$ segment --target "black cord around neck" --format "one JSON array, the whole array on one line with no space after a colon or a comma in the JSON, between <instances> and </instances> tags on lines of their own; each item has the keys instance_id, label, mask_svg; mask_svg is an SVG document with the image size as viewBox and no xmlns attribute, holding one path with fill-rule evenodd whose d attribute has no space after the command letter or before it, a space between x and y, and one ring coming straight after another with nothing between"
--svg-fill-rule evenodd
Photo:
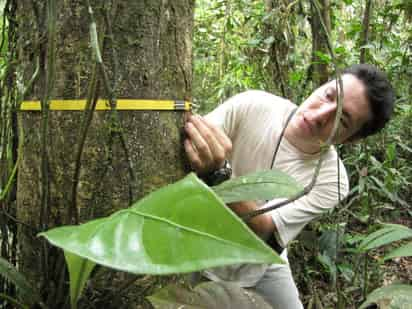
<instances>
[{"instance_id":1,"label":"black cord around neck","mask_svg":"<svg viewBox=\"0 0 412 309\"><path fill-rule=\"evenodd\" d=\"M282 130L277 143L275 149L272 160L271 164L270 169L273 169L275 161L275 159L279 149L281 141L284 135L286 129L290 121L295 113L297 109L297 106L296 108L292 110L290 114L289 114L285 124Z\"/></svg>"}]
</instances>

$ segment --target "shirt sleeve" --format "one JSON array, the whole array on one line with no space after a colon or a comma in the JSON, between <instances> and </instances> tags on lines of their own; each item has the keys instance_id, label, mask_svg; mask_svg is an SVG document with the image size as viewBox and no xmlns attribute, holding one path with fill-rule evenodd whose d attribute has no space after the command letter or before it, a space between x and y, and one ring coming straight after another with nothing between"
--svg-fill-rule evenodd
<instances>
[{"instance_id":1,"label":"shirt sleeve","mask_svg":"<svg viewBox=\"0 0 412 309\"><path fill-rule=\"evenodd\" d=\"M221 128L230 139L233 139L237 132L239 124L251 110L253 106L253 97L258 91L254 90L250 90L238 94L230 98L216 108L205 116L207 120Z\"/></svg>"},{"instance_id":2,"label":"shirt sleeve","mask_svg":"<svg viewBox=\"0 0 412 309\"><path fill-rule=\"evenodd\" d=\"M271 214L277 230L275 236L281 246L286 247L288 243L296 237L304 227L308 223L315 218L334 208L339 203L338 194L338 186L337 177L335 173L334 180L330 177L325 181L320 182L305 196L295 201L272 211ZM341 167L340 196L342 200L349 193L349 185L346 171L342 163L340 162ZM266 203L263 207L271 206L283 200L281 199L276 199Z\"/></svg>"}]
</instances>

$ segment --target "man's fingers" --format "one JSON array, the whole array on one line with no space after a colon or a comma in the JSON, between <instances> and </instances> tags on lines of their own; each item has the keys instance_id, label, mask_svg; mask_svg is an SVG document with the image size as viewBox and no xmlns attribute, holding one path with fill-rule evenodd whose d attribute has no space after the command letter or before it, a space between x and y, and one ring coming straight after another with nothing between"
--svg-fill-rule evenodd
<instances>
[{"instance_id":1,"label":"man's fingers","mask_svg":"<svg viewBox=\"0 0 412 309\"><path fill-rule=\"evenodd\" d=\"M228 136L218 127L213 125L205 119L203 118L204 123L206 124L213 133L215 137L223 148L225 152L226 156L232 151L232 143Z\"/></svg>"},{"instance_id":2,"label":"man's fingers","mask_svg":"<svg viewBox=\"0 0 412 309\"><path fill-rule=\"evenodd\" d=\"M187 138L184 142L184 144L185 150L189 160L192 167L197 173L202 172L202 167L203 169L202 162L197 152L194 148L192 142L188 139Z\"/></svg>"},{"instance_id":3,"label":"man's fingers","mask_svg":"<svg viewBox=\"0 0 412 309\"><path fill-rule=\"evenodd\" d=\"M198 173L206 173L217 169L223 166L224 161L231 151L232 145L230 139L226 136L224 132L198 115L191 115L186 123L185 128L189 140L185 141L185 148L192 166Z\"/></svg>"},{"instance_id":4,"label":"man's fingers","mask_svg":"<svg viewBox=\"0 0 412 309\"><path fill-rule=\"evenodd\" d=\"M196 156L202 161L202 165L209 165L213 160L213 155L211 151L207 141L204 138L202 134L192 122L187 122L186 125L186 131L190 140L190 146L189 150L196 152ZM200 165L198 164L196 163L196 165Z\"/></svg>"},{"instance_id":5,"label":"man's fingers","mask_svg":"<svg viewBox=\"0 0 412 309\"><path fill-rule=\"evenodd\" d=\"M218 128L212 125L200 116L196 115L197 116L192 116L190 120L194 125L202 137L202 139L206 144L208 148L207 152L204 155L205 159L210 160L213 165L212 168L219 168L225 159L227 155L226 147L227 142L222 131L220 133ZM198 149L201 157L203 149ZM198 145L195 143L196 148L198 148ZM203 146L202 143L200 146Z\"/></svg>"}]
</instances>

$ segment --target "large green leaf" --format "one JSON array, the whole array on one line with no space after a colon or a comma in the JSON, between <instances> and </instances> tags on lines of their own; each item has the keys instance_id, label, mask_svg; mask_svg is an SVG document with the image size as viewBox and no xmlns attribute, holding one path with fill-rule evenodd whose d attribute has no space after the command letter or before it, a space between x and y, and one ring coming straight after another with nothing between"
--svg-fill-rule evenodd
<instances>
[{"instance_id":1,"label":"large green leaf","mask_svg":"<svg viewBox=\"0 0 412 309\"><path fill-rule=\"evenodd\" d=\"M31 305L37 302L41 299L39 295L33 287L28 281L13 265L3 258L0 257L0 275L8 280L13 283L16 287L18 292L19 298L23 300L26 304Z\"/></svg>"},{"instance_id":2,"label":"large green leaf","mask_svg":"<svg viewBox=\"0 0 412 309\"><path fill-rule=\"evenodd\" d=\"M283 172L278 170L271 170L269 171L262 171L228 180L217 186L212 187L216 194L220 196L225 203L229 203L238 201L253 200L269 200L274 198L289 197L296 195L299 192L303 190L303 188L295 179Z\"/></svg>"},{"instance_id":3,"label":"large green leaf","mask_svg":"<svg viewBox=\"0 0 412 309\"><path fill-rule=\"evenodd\" d=\"M70 289L71 307L75 309L77 305L77 301L80 296L82 291L89 276L96 264L94 262L71 253L67 251L64 251L65 257L68 268L70 280Z\"/></svg>"},{"instance_id":4,"label":"large green leaf","mask_svg":"<svg viewBox=\"0 0 412 309\"><path fill-rule=\"evenodd\" d=\"M367 308L369 304L384 302L387 306L384 308L403 309L412 309L412 285L393 284L393 285L386 286L375 290L369 294L366 300L359 309Z\"/></svg>"},{"instance_id":5,"label":"large green leaf","mask_svg":"<svg viewBox=\"0 0 412 309\"><path fill-rule=\"evenodd\" d=\"M393 224L385 224L383 228L376 231L367 236L361 243L359 247L359 251L367 251L399 240L412 237L412 230L407 227L403 225Z\"/></svg>"},{"instance_id":6,"label":"large green leaf","mask_svg":"<svg viewBox=\"0 0 412 309\"><path fill-rule=\"evenodd\" d=\"M235 214L231 212L213 192L192 173L178 182L158 190L144 198L128 209L118 211L109 217L96 220L77 226L67 226L53 229L40 234L48 239L52 244L72 253L108 267L133 273L160 274L191 272L213 267L239 263L283 263L279 256L251 231Z\"/></svg>"},{"instance_id":7,"label":"large green leaf","mask_svg":"<svg viewBox=\"0 0 412 309\"><path fill-rule=\"evenodd\" d=\"M405 257L412 256L412 242L410 242L398 248L393 250L384 257L384 260L386 260L399 257Z\"/></svg>"},{"instance_id":8,"label":"large green leaf","mask_svg":"<svg viewBox=\"0 0 412 309\"><path fill-rule=\"evenodd\" d=\"M270 305L266 303L262 297L256 293L245 289L234 283L222 282L208 282L197 285L194 290L189 290L183 287L172 285L165 287L153 295L148 297L153 306L157 309L177 309L181 308L190 309L218 309L225 308L248 309L271 309Z\"/></svg>"}]
</instances>

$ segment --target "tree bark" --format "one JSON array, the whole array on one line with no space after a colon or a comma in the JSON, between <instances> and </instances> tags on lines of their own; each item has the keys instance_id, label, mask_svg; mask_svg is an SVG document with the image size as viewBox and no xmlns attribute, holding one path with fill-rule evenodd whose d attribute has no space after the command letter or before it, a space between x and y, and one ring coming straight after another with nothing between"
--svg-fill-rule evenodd
<instances>
[{"instance_id":1,"label":"tree bark","mask_svg":"<svg viewBox=\"0 0 412 309\"><path fill-rule=\"evenodd\" d=\"M183 112L165 111L94 111L79 162L77 158L82 130L83 111L61 111L19 113L24 142L18 175L17 210L18 220L30 225L32 229L21 227L19 233L20 269L39 290L50 307L67 306L67 279L61 254L36 237L36 233L54 226L76 222L75 213L82 223L90 219L109 215L115 211L129 206L135 201L155 189L182 178L187 170L182 142L184 118ZM99 1L91 1L97 27L105 70L115 98L190 100L192 83L191 42L194 0ZM85 99L92 84L94 63L89 34L90 17L86 1L74 0L46 1L16 0L19 38L17 43L19 68L17 75L22 77L22 83L27 86L36 69L36 63L39 58L40 72L24 99L29 100L59 99ZM91 293L90 303L116 308L135 307L143 298L140 292L122 294L118 286L124 286L124 275L117 275L101 285L105 291ZM112 94L105 85L102 70L97 69L97 90L101 98L109 98ZM48 61L53 55L49 46L54 46L55 63ZM48 4L56 4L55 10L48 11ZM56 26L49 26L54 13ZM76 178L76 166L80 163L80 170ZM54 77L48 73L55 67ZM56 34L53 42L53 28ZM49 95L44 89L51 89Z\"/></svg>"},{"instance_id":2,"label":"tree bark","mask_svg":"<svg viewBox=\"0 0 412 309\"><path fill-rule=\"evenodd\" d=\"M328 64L319 57L318 53L321 53L327 55L328 53L327 37L325 33L325 29L329 34L331 29L330 12L330 0L321 0L317 2L320 4L321 17L312 0L311 3L311 8L312 14L311 19L312 41L312 64L313 68L312 73L312 79L317 86L325 83L328 79L329 75L328 68Z\"/></svg>"}]
</instances>

